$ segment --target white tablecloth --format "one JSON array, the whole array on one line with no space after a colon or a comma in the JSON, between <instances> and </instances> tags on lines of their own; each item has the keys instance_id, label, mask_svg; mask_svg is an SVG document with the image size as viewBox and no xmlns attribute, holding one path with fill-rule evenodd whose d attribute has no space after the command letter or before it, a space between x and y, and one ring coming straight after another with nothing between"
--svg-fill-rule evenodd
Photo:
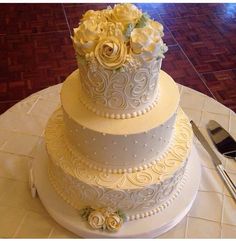
<instances>
[{"instance_id":1,"label":"white tablecloth","mask_svg":"<svg viewBox=\"0 0 236 241\"><path fill-rule=\"evenodd\" d=\"M43 138L44 130L47 121L52 113L60 104L59 94L61 86L60 84L48 88L32 95L17 104L0 116L0 238L10 237L37 238L68 238L76 236L59 225L50 217L38 198L33 199L29 190L28 177L29 163L32 159L31 153L39 138ZM197 197L188 215L174 228L161 236L163 238L236 238L236 205L227 190L217 172L209 156L195 139L202 158L202 177ZM180 85L181 101L180 105L189 117L194 120L208 138L205 128L205 124L211 119L216 120L230 132L236 138L236 117L235 113L212 99L200 93ZM236 182L236 162L225 158L221 158L232 179Z\"/></svg>"}]
</instances>

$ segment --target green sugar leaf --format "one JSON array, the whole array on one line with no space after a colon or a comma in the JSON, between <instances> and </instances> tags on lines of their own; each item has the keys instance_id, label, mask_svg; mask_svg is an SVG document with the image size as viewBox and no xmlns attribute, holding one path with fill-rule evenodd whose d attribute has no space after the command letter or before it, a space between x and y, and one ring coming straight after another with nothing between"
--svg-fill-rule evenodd
<instances>
[{"instance_id":1,"label":"green sugar leaf","mask_svg":"<svg viewBox=\"0 0 236 241\"><path fill-rule=\"evenodd\" d=\"M85 65L86 64L86 60L85 57L78 54L76 54L77 60L80 64Z\"/></svg>"},{"instance_id":2,"label":"green sugar leaf","mask_svg":"<svg viewBox=\"0 0 236 241\"><path fill-rule=\"evenodd\" d=\"M164 54L168 51L168 48L166 44L164 43L163 43L158 54L157 59L158 60L162 58L165 58Z\"/></svg>"},{"instance_id":3,"label":"green sugar leaf","mask_svg":"<svg viewBox=\"0 0 236 241\"><path fill-rule=\"evenodd\" d=\"M136 23L135 28L142 28L146 26L147 22L150 18L150 17L147 13L143 13L137 24Z\"/></svg>"},{"instance_id":4,"label":"green sugar leaf","mask_svg":"<svg viewBox=\"0 0 236 241\"><path fill-rule=\"evenodd\" d=\"M127 40L128 42L131 35L132 30L133 32L134 26L134 25L130 23L130 25L129 23L124 33L124 35L126 39L126 42Z\"/></svg>"},{"instance_id":5,"label":"green sugar leaf","mask_svg":"<svg viewBox=\"0 0 236 241\"><path fill-rule=\"evenodd\" d=\"M124 220L122 221L126 221L126 216L124 212L123 212L119 209L118 211L117 209L117 214Z\"/></svg>"},{"instance_id":6,"label":"green sugar leaf","mask_svg":"<svg viewBox=\"0 0 236 241\"><path fill-rule=\"evenodd\" d=\"M95 210L90 207L86 207L80 210L79 211L79 215L83 218L81 219L87 220L88 218L88 217L92 211L93 211Z\"/></svg>"}]
</instances>

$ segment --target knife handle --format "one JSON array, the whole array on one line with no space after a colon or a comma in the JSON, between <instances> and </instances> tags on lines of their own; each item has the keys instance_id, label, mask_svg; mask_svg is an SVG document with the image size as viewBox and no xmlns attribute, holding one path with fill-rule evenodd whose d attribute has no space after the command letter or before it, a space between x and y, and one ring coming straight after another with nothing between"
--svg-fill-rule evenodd
<instances>
[{"instance_id":1,"label":"knife handle","mask_svg":"<svg viewBox=\"0 0 236 241\"><path fill-rule=\"evenodd\" d=\"M217 166L217 170L218 170L222 178L226 184L228 188L228 189L232 195L232 196L234 199L235 202L236 200L236 188L233 182L229 176L226 172L223 166L223 164L222 166L221 164Z\"/></svg>"}]
</instances>

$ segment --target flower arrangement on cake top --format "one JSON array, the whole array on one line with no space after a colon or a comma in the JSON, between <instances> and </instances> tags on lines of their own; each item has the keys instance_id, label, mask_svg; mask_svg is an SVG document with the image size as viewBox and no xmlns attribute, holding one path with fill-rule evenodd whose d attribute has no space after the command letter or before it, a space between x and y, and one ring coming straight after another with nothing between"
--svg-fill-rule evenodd
<instances>
[{"instance_id":1,"label":"flower arrangement on cake top","mask_svg":"<svg viewBox=\"0 0 236 241\"><path fill-rule=\"evenodd\" d=\"M153 20L146 14L139 10L135 5L127 3L122 4L116 4L113 9L109 7L106 9L98 11L90 10L85 13L82 18L78 28L74 28L73 44L77 57L79 63L84 63L89 62L102 65L105 69L114 70L124 67L126 63L148 61L164 58L164 54L167 50L167 46L162 42L163 32L163 26L159 23Z\"/></svg>"}]
</instances>

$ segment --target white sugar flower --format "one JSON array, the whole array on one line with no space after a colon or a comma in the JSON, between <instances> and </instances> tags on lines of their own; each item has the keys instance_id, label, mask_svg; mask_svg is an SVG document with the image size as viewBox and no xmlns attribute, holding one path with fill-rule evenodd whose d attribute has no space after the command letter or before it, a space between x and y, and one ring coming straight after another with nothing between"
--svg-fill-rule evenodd
<instances>
[{"instance_id":1,"label":"white sugar flower","mask_svg":"<svg viewBox=\"0 0 236 241\"><path fill-rule=\"evenodd\" d=\"M137 55L145 61L150 61L153 59L158 57L161 50L161 48L163 44L163 42L159 34L156 33L158 32L151 27L147 25L148 26L146 26L142 28L135 28L131 33L131 49L133 54Z\"/></svg>"},{"instance_id":2,"label":"white sugar flower","mask_svg":"<svg viewBox=\"0 0 236 241\"><path fill-rule=\"evenodd\" d=\"M97 211L92 211L88 217L88 222L90 226L94 229L100 229L104 227L105 223L105 218L101 212Z\"/></svg>"},{"instance_id":3,"label":"white sugar flower","mask_svg":"<svg viewBox=\"0 0 236 241\"><path fill-rule=\"evenodd\" d=\"M89 20L95 20L101 22L106 22L110 15L111 15L112 9L108 7L107 9L100 10L96 11L92 10L88 10L83 16L82 21Z\"/></svg>"},{"instance_id":4,"label":"white sugar flower","mask_svg":"<svg viewBox=\"0 0 236 241\"><path fill-rule=\"evenodd\" d=\"M90 20L86 20L79 25L79 27L74 29L74 35L72 38L74 47L76 52L80 55L84 55L93 51L95 51L94 50L99 39L103 34L102 30L101 23L98 22L92 19Z\"/></svg>"},{"instance_id":5,"label":"white sugar flower","mask_svg":"<svg viewBox=\"0 0 236 241\"><path fill-rule=\"evenodd\" d=\"M106 217L105 221L106 227L109 231L114 232L118 231L122 225L123 224L123 220L118 214L114 213L112 214L107 217Z\"/></svg>"},{"instance_id":6,"label":"white sugar flower","mask_svg":"<svg viewBox=\"0 0 236 241\"><path fill-rule=\"evenodd\" d=\"M136 25L142 15L142 12L134 5L129 3L125 3L123 4L119 4L115 5L111 14L111 21L119 22L122 23L125 28L130 24Z\"/></svg>"},{"instance_id":7,"label":"white sugar flower","mask_svg":"<svg viewBox=\"0 0 236 241\"><path fill-rule=\"evenodd\" d=\"M164 36L163 29L163 25L160 23L156 21L149 19L147 22L147 26L151 27L154 31L158 31L156 33L158 36L159 34L161 38L162 37Z\"/></svg>"}]
</instances>

